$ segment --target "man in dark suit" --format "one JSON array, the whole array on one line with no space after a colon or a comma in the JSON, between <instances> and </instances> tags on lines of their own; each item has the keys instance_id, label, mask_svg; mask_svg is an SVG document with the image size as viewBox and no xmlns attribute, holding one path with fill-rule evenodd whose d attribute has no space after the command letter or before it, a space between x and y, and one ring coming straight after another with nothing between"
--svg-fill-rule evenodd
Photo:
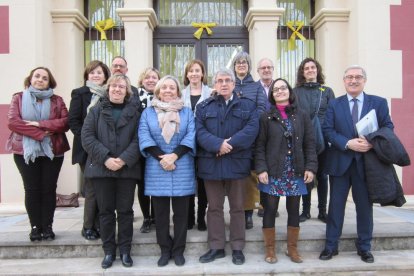
<instances>
[{"instance_id":1,"label":"man in dark suit","mask_svg":"<svg viewBox=\"0 0 414 276\"><path fill-rule=\"evenodd\" d=\"M371 250L371 244L373 228L373 210L368 195L365 179L363 154L371 149L372 145L363 137L358 137L355 126L357 121L374 108L376 112L379 128L384 127L393 128L386 99L376 96L366 94L363 90L367 79L365 70L359 66L350 66L345 71L343 79L347 94L330 101L326 114L323 130L325 138L331 145L328 150L326 172L330 177L330 199L326 233L326 241L325 248L319 256L320 260L328 260L338 254L338 245L342 230L344 219L345 207L350 187L352 187L352 195L356 208L357 218L357 231L358 237L355 242L356 250L362 261L369 263L375 262Z\"/></svg>"}]
</instances>

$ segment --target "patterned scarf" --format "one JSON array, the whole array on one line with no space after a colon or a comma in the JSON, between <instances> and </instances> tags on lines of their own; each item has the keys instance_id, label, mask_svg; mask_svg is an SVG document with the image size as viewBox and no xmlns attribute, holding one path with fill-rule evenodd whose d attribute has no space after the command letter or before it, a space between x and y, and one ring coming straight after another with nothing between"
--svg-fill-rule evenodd
<instances>
[{"instance_id":1,"label":"patterned scarf","mask_svg":"<svg viewBox=\"0 0 414 276\"><path fill-rule=\"evenodd\" d=\"M91 102L87 108L87 113L89 112L90 108L91 108L97 104L102 97L106 96L107 93L104 87L98 85L93 82L89 81L86 81L86 85L90 90L92 94Z\"/></svg>"},{"instance_id":2,"label":"patterned scarf","mask_svg":"<svg viewBox=\"0 0 414 276\"><path fill-rule=\"evenodd\" d=\"M50 112L50 98L53 94L53 90L49 88L50 89L44 90L38 90L31 86L23 92L22 101L22 120L33 121L49 120ZM38 141L31 138L27 136L23 135L23 150L25 163L29 165L29 161L35 162L33 161L39 156L45 155L51 159L53 159L54 155L52 150L50 136L46 135L42 141ZM37 102L38 99L43 101Z\"/></svg>"},{"instance_id":3,"label":"patterned scarf","mask_svg":"<svg viewBox=\"0 0 414 276\"><path fill-rule=\"evenodd\" d=\"M157 114L159 125L162 130L161 136L162 135L167 144L169 144L174 134L175 133L179 133L180 124L180 120L179 111L183 108L184 104L182 99L178 98L169 102L162 102L155 97L150 104L154 107Z\"/></svg>"}]
</instances>

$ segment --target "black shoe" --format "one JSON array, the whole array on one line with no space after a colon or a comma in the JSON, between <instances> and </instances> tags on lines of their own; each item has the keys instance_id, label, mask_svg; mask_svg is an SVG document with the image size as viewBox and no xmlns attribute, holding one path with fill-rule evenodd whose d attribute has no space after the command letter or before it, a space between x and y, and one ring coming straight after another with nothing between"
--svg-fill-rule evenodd
<instances>
[{"instance_id":1,"label":"black shoe","mask_svg":"<svg viewBox=\"0 0 414 276\"><path fill-rule=\"evenodd\" d=\"M174 256L174 261L177 266L183 266L185 263L185 259L183 255L178 255Z\"/></svg>"},{"instance_id":2,"label":"black shoe","mask_svg":"<svg viewBox=\"0 0 414 276\"><path fill-rule=\"evenodd\" d=\"M207 229L207 227L204 217L200 218L199 217L197 223L198 225L197 227L199 231L206 231Z\"/></svg>"},{"instance_id":3,"label":"black shoe","mask_svg":"<svg viewBox=\"0 0 414 276\"><path fill-rule=\"evenodd\" d=\"M194 226L194 223L190 223L192 224L188 223L187 228L187 230L192 230Z\"/></svg>"},{"instance_id":4,"label":"black shoe","mask_svg":"<svg viewBox=\"0 0 414 276\"><path fill-rule=\"evenodd\" d=\"M92 229L89 229L83 228L81 232L82 236L87 240L97 240L99 237L96 231Z\"/></svg>"},{"instance_id":5,"label":"black shoe","mask_svg":"<svg viewBox=\"0 0 414 276\"><path fill-rule=\"evenodd\" d=\"M33 226L29 235L29 237L32 242L35 241L41 241L42 239L42 233L41 229L36 227L37 226Z\"/></svg>"},{"instance_id":6,"label":"black shoe","mask_svg":"<svg viewBox=\"0 0 414 276\"><path fill-rule=\"evenodd\" d=\"M110 254L106 254L101 264L101 267L104 269L106 269L112 266L112 264L116 257L115 256L115 255Z\"/></svg>"},{"instance_id":7,"label":"black shoe","mask_svg":"<svg viewBox=\"0 0 414 276\"><path fill-rule=\"evenodd\" d=\"M310 213L308 213L302 212L302 213L299 217L299 221L301 222L305 222L306 220L311 218L311 217Z\"/></svg>"},{"instance_id":8,"label":"black shoe","mask_svg":"<svg viewBox=\"0 0 414 276\"><path fill-rule=\"evenodd\" d=\"M144 218L143 223L140 229L140 232L143 233L150 233L151 227L151 219L149 218Z\"/></svg>"},{"instance_id":9,"label":"black shoe","mask_svg":"<svg viewBox=\"0 0 414 276\"><path fill-rule=\"evenodd\" d=\"M264 209L262 208L263 209L258 209L257 216L259 217L263 217L264 215Z\"/></svg>"},{"instance_id":10,"label":"black shoe","mask_svg":"<svg viewBox=\"0 0 414 276\"><path fill-rule=\"evenodd\" d=\"M169 262L169 261L171 258L171 254L163 253L159 259L157 263L159 267L161 267L166 266Z\"/></svg>"},{"instance_id":11,"label":"black shoe","mask_svg":"<svg viewBox=\"0 0 414 276\"><path fill-rule=\"evenodd\" d=\"M367 250L367 251L360 250L357 239L356 241L355 239L355 244L357 251L358 256L360 256L362 261L366 262L367 263L373 263L374 261L374 257L371 252Z\"/></svg>"},{"instance_id":12,"label":"black shoe","mask_svg":"<svg viewBox=\"0 0 414 276\"><path fill-rule=\"evenodd\" d=\"M331 251L333 250L324 249L321 253L319 257L320 260L329 260L333 258L331 257L338 255L338 250L335 250Z\"/></svg>"},{"instance_id":13,"label":"black shoe","mask_svg":"<svg viewBox=\"0 0 414 276\"><path fill-rule=\"evenodd\" d=\"M50 241L55 239L55 233L53 231L52 226L48 226L44 228L43 229L42 235L44 240L48 240Z\"/></svg>"},{"instance_id":14,"label":"black shoe","mask_svg":"<svg viewBox=\"0 0 414 276\"><path fill-rule=\"evenodd\" d=\"M279 212L277 210L275 216L276 218L280 216Z\"/></svg>"},{"instance_id":15,"label":"black shoe","mask_svg":"<svg viewBox=\"0 0 414 276\"><path fill-rule=\"evenodd\" d=\"M224 249L210 249L210 250L199 258L199 262L202 263L208 263L213 261L216 259L220 258L224 258L225 257L225 253Z\"/></svg>"},{"instance_id":16,"label":"black shoe","mask_svg":"<svg viewBox=\"0 0 414 276\"><path fill-rule=\"evenodd\" d=\"M370 251L357 251L357 253L361 258L361 260L367 263L373 263L374 261L374 257Z\"/></svg>"},{"instance_id":17,"label":"black shoe","mask_svg":"<svg viewBox=\"0 0 414 276\"><path fill-rule=\"evenodd\" d=\"M252 229L253 227L253 219L251 213L250 215L246 215L245 218L245 229Z\"/></svg>"},{"instance_id":18,"label":"black shoe","mask_svg":"<svg viewBox=\"0 0 414 276\"><path fill-rule=\"evenodd\" d=\"M131 267L133 265L133 261L130 255L131 254L120 254L120 258L123 266L126 267Z\"/></svg>"},{"instance_id":19,"label":"black shoe","mask_svg":"<svg viewBox=\"0 0 414 276\"><path fill-rule=\"evenodd\" d=\"M233 250L232 255L232 260L233 264L237 265L241 265L244 264L245 260L245 257L242 251L243 250Z\"/></svg>"},{"instance_id":20,"label":"black shoe","mask_svg":"<svg viewBox=\"0 0 414 276\"><path fill-rule=\"evenodd\" d=\"M317 218L324 223L327 223L327 214L322 212L319 213Z\"/></svg>"}]
</instances>

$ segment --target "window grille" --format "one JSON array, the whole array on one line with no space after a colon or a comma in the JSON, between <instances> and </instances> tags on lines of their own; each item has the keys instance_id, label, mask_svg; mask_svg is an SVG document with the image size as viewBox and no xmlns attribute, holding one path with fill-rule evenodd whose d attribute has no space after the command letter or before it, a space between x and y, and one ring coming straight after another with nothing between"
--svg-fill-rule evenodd
<instances>
[{"instance_id":1,"label":"window grille","mask_svg":"<svg viewBox=\"0 0 414 276\"><path fill-rule=\"evenodd\" d=\"M277 40L278 52L277 60L278 66L278 73L280 77L287 79L292 86L294 86L296 81L296 75L297 69L302 60L308 57L314 57L315 53L315 44L313 27L310 25L310 21L314 13L314 0L277 0L278 7L285 8L285 13L280 22L277 32L278 42ZM296 22L293 27L296 31L298 22L304 24L298 32L306 39L302 40L296 36L294 43L294 48L289 48L289 39L293 32L288 26L289 22Z\"/></svg>"},{"instance_id":2,"label":"window grille","mask_svg":"<svg viewBox=\"0 0 414 276\"><path fill-rule=\"evenodd\" d=\"M107 64L111 63L113 57L119 55L124 56L124 29L123 24L115 9L124 7L124 0L87 0L85 3L85 15L89 21L89 25L87 30L85 33L85 64L86 64L95 59L99 60ZM114 26L104 31L108 40L101 40L101 34L96 27L97 22L106 20L113 19Z\"/></svg>"}]
</instances>

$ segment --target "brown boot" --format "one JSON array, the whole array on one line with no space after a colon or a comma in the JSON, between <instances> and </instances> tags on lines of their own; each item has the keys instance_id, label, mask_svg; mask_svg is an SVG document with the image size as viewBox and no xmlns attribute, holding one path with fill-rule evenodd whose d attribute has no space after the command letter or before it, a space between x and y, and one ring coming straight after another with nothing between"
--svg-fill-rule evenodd
<instances>
[{"instance_id":1,"label":"brown boot","mask_svg":"<svg viewBox=\"0 0 414 276\"><path fill-rule=\"evenodd\" d=\"M303 261L297 250L297 242L298 240L300 227L296 227L288 226L287 229L287 250L286 255L290 257L291 261L297 263L302 263Z\"/></svg>"},{"instance_id":2,"label":"brown boot","mask_svg":"<svg viewBox=\"0 0 414 276\"><path fill-rule=\"evenodd\" d=\"M265 246L266 255L265 256L265 261L269 263L275 263L277 262L277 258L275 254L275 229L274 227L272 228L263 228L263 234Z\"/></svg>"}]
</instances>

